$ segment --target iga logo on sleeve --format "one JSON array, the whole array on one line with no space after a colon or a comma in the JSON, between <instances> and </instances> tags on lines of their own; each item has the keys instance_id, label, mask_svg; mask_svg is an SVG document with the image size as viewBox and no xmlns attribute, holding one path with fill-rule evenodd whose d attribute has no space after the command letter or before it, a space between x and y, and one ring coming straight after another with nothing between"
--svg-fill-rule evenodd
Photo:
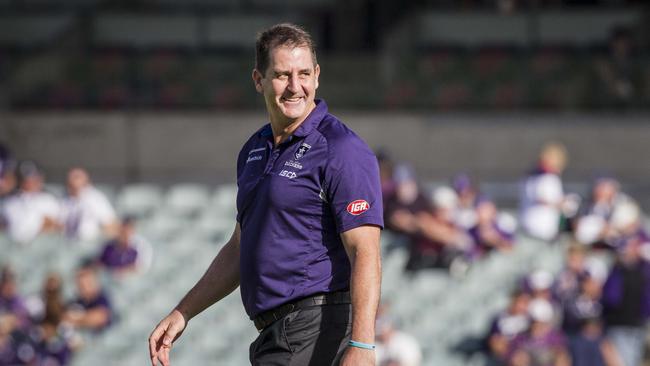
<instances>
[{"instance_id":1,"label":"iga logo on sleeve","mask_svg":"<svg viewBox=\"0 0 650 366\"><path fill-rule=\"evenodd\" d=\"M368 202L360 199L361 200L356 200L349 203L347 207L347 212L353 215L359 215L369 210L370 206Z\"/></svg>"}]
</instances>

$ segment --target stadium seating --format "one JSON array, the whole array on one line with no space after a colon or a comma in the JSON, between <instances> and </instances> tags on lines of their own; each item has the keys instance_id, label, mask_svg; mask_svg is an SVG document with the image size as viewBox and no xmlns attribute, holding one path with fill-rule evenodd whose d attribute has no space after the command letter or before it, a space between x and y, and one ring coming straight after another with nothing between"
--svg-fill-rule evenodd
<instances>
[{"instance_id":1,"label":"stadium seating","mask_svg":"<svg viewBox=\"0 0 650 366\"><path fill-rule=\"evenodd\" d=\"M182 184L173 186L166 191L155 185L139 184L125 186L120 190L104 185L101 190L115 191L120 212L139 215L138 231L151 242L154 248L154 259L149 271L124 280L106 275L103 280L120 317L112 328L98 336L84 335L86 346L75 356L73 365L122 365L143 364L147 362L146 340L151 329L201 276L232 231L234 224L235 185L220 185L211 193L207 187ZM560 244L552 245L521 236L517 236L517 243L512 253L495 253L472 265L464 277L451 277L442 271L426 270L409 277L402 272L408 256L402 237L385 232L382 238L383 274L383 301L389 304L391 312L400 327L417 338L423 349L425 365L482 365L484 361L480 355L466 359L453 351L454 346L465 339L479 337L487 331L492 316L507 305L509 291L530 269L541 268L556 272L560 269L564 247ZM208 364L213 365L247 365L248 345L258 334L242 309L239 291L195 318L172 354L174 363L180 365ZM23 294L37 295L47 271L58 270L65 279L64 293L69 297L74 293L74 268L84 258L98 254L99 243L70 243L58 236L44 236L27 246L17 246L0 235L0 250L3 262L11 262L18 272L20 289Z\"/></svg>"}]
</instances>

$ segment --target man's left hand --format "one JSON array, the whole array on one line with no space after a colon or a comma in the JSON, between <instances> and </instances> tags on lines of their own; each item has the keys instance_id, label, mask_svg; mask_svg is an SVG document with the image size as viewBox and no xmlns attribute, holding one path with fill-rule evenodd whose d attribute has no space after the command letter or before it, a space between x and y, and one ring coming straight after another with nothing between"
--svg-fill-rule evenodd
<instances>
[{"instance_id":1,"label":"man's left hand","mask_svg":"<svg viewBox=\"0 0 650 366\"><path fill-rule=\"evenodd\" d=\"M348 347L343 356L341 361L340 366L375 366L375 350L368 350L355 347Z\"/></svg>"}]
</instances>

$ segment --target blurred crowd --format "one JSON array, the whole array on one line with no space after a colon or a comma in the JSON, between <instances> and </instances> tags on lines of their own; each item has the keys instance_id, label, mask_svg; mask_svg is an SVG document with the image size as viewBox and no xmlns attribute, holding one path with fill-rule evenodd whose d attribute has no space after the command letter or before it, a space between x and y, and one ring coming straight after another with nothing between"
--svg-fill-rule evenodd
<instances>
[{"instance_id":1,"label":"blurred crowd","mask_svg":"<svg viewBox=\"0 0 650 366\"><path fill-rule=\"evenodd\" d=\"M520 206L518 212L501 212L490 198L465 174L455 176L449 186L439 186L428 190L418 182L413 170L408 164L396 163L381 151L378 155L383 189L386 227L403 238L409 254L405 270L411 272L431 269L448 270L451 275L461 277L476 262L493 252L509 252L517 243L515 232L554 245L567 245L566 266L557 276L545 270L533 270L513 291L509 306L496 316L480 348L488 357L490 365L528 366L565 365L605 365L638 366L642 362L646 345L646 323L650 314L650 239L645 231L642 211L635 200L621 191L620 183L613 177L602 175L593 180L589 198L567 192L563 185L562 176L568 157L566 148L560 143L550 142L543 147L532 169L521 180ZM419 362L389 362L385 365L415 365Z\"/></svg>"},{"instance_id":2,"label":"blurred crowd","mask_svg":"<svg viewBox=\"0 0 650 366\"><path fill-rule=\"evenodd\" d=\"M55 233L69 239L70 243L90 242L97 243L93 254L83 260L75 269L76 295L72 298L64 298L63 287L70 285L63 282L61 273L51 272L43 281L41 293L29 296L22 294L18 287L17 276L27 274L16 274L10 263L0 263L0 365L34 365L61 366L69 364L73 353L84 345L84 338L101 333L117 319L109 294L102 286L101 275L108 274L117 279L126 279L130 274L144 272L150 264L152 253L150 245L135 233L135 220L131 217L119 218L110 202L103 193L94 187L87 172L80 168L69 169L66 183L67 191L65 197L58 197L44 190L44 174L34 161L16 162L8 149L0 145L0 227L15 245L28 246L40 235Z\"/></svg>"},{"instance_id":3,"label":"blurred crowd","mask_svg":"<svg viewBox=\"0 0 650 366\"><path fill-rule=\"evenodd\" d=\"M562 272L556 274L535 268L513 288L510 303L494 319L480 346L492 365L532 366L553 365L604 365L637 366L641 364L646 346L646 322L650 314L650 239L645 231L643 214L637 202L621 190L621 185L614 177L602 175L593 180L588 198L566 191L561 177L568 160L567 150L561 143L550 142L542 148L530 171L522 177L519 210L501 210L468 174L460 174L452 178L449 185L425 186L420 183L412 166L396 162L385 152L378 152L384 203L386 228L397 237L385 251L403 250L409 253L405 268L406 279L420 271L444 271L461 281L473 265L495 252L505 255L518 245L517 238L525 236L554 245L566 245L566 263ZM53 233L70 241L97 243L91 254L75 267L76 296L64 297L62 274L54 272L44 278L41 293L25 296L18 287L17 275L9 263L0 263L0 365L67 365L76 350L83 346L85 338L101 333L120 319L99 276L105 275L122 280L146 271L151 264L152 248L136 231L135 218L118 216L109 199L94 186L87 171L76 166L68 171L65 195L58 197L44 190L45 175L34 161L16 161L8 149L0 146L0 227L15 246L29 246L39 236ZM418 340L400 329L387 306L383 304L377 318L377 364L394 366L421 365L423 356Z\"/></svg>"}]
</instances>

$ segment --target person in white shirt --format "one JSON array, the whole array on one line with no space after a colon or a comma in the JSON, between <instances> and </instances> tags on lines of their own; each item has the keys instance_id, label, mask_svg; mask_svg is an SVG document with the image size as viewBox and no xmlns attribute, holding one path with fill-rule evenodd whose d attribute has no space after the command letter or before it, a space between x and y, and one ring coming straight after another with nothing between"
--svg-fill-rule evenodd
<instances>
[{"instance_id":1,"label":"person in white shirt","mask_svg":"<svg viewBox=\"0 0 650 366\"><path fill-rule=\"evenodd\" d=\"M377 336L377 345L376 354L377 365L382 366L419 366L422 361L422 354L420 346L418 342L414 337L395 328L391 319L385 315L380 315L377 320L376 328Z\"/></svg>"},{"instance_id":2,"label":"person in white shirt","mask_svg":"<svg viewBox=\"0 0 650 366\"><path fill-rule=\"evenodd\" d=\"M102 235L111 236L115 235L119 225L115 211L111 204L104 194L92 185L88 174L84 169L76 167L69 170L67 178L67 194L62 203L62 214L64 226L64 231L67 237L84 241L91 241L97 239Z\"/></svg>"},{"instance_id":3,"label":"person in white shirt","mask_svg":"<svg viewBox=\"0 0 650 366\"><path fill-rule=\"evenodd\" d=\"M55 232L60 230L61 226L59 219L60 211L59 201L52 195L43 191L43 174L33 161L24 161L19 164L17 171L19 183L19 188L17 192L6 199L2 209L2 213L8 234L13 241L24 244L32 241L42 232Z\"/></svg>"},{"instance_id":4,"label":"person in white shirt","mask_svg":"<svg viewBox=\"0 0 650 366\"><path fill-rule=\"evenodd\" d=\"M524 229L528 235L542 240L551 241L557 237L562 227L562 220L576 214L579 203L575 195L565 195L561 178L562 173L567 163L567 152L565 147L561 144L553 142L545 145L542 150L536 167L525 180L523 185L521 221Z\"/></svg>"}]
</instances>

